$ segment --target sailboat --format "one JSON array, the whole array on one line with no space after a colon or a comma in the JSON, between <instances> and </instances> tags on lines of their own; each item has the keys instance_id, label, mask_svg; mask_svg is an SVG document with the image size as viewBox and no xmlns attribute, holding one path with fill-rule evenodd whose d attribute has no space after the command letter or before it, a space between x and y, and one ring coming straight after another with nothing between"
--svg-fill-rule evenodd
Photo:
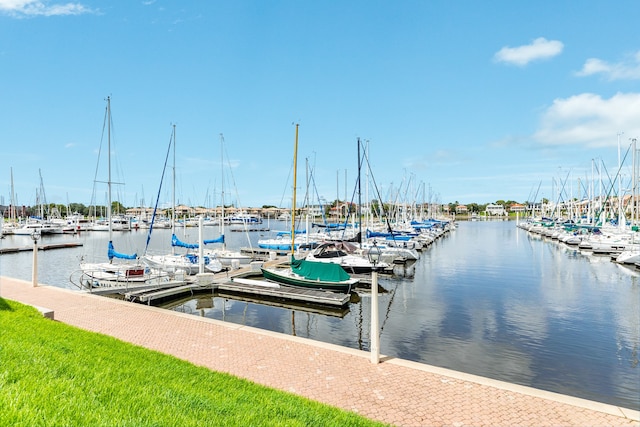
<instances>
[{"instance_id":1,"label":"sailboat","mask_svg":"<svg viewBox=\"0 0 640 427\"><path fill-rule=\"evenodd\" d=\"M236 262L240 264L248 264L253 258L240 252L231 250L226 247L224 230L225 224L225 216L224 209L225 205L224 190L224 138L222 134L220 134L221 152L221 169L222 173L221 190L221 214L219 223L220 231L220 235L218 238L209 240L204 240L203 244L221 244L221 247L210 249L206 249L205 252L207 255L211 255L218 259L223 265L232 265ZM246 227L246 223L243 225Z\"/></svg>"},{"instance_id":2,"label":"sailboat","mask_svg":"<svg viewBox=\"0 0 640 427\"><path fill-rule=\"evenodd\" d=\"M262 273L265 278L283 284L301 287L348 293L354 285L358 283L360 279L350 277L348 273L338 264L310 261L303 259L295 259L295 246L294 242L295 236L295 228L297 165L298 133L299 124L296 125L294 152L293 191L291 222L291 256L290 265L286 268L275 268L261 267Z\"/></svg>"},{"instance_id":3,"label":"sailboat","mask_svg":"<svg viewBox=\"0 0 640 427\"><path fill-rule=\"evenodd\" d=\"M199 249L199 244L192 244L181 241L175 234L176 215L175 190L175 177L176 125L173 125L173 129L171 138L173 146L173 179L172 202L172 217L171 224L172 234L171 243L172 249L170 254L159 254L161 255L145 254L142 259L145 263L150 266L167 272L174 273L178 271L182 271L189 275L200 273L200 259L198 254L188 252L190 249ZM204 256L203 263L205 269L211 272L218 272L222 270L222 266L219 260L212 256ZM181 247L187 249L187 254L176 254L175 247Z\"/></svg>"},{"instance_id":4,"label":"sailboat","mask_svg":"<svg viewBox=\"0 0 640 427\"><path fill-rule=\"evenodd\" d=\"M111 286L115 284L134 282L144 282L150 279L160 277L158 273L153 271L144 264L140 262L136 254L125 254L116 251L113 243L112 234L113 230L111 218L112 211L111 188L112 184L111 175L111 118L110 97L107 97L107 104L105 116L108 132L108 178L107 182L108 192L108 197L107 212L109 239L107 251L109 262L93 263L87 263L82 260L80 265L83 275L82 283L87 283L91 286ZM123 261L120 262L114 262L114 259Z\"/></svg>"}]
</instances>

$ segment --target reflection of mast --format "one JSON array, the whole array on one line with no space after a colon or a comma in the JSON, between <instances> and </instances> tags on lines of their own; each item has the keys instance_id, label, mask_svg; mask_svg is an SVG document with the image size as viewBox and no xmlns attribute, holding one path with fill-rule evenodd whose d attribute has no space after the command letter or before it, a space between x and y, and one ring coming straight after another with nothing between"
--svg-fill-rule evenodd
<instances>
[{"instance_id":1,"label":"reflection of mast","mask_svg":"<svg viewBox=\"0 0 640 427\"><path fill-rule=\"evenodd\" d=\"M295 318L295 311L292 310L291 312L291 316L292 334L294 336L296 336Z\"/></svg>"},{"instance_id":2,"label":"reflection of mast","mask_svg":"<svg viewBox=\"0 0 640 427\"><path fill-rule=\"evenodd\" d=\"M362 303L360 303L359 305L358 303L359 309L359 314L357 318L358 321L357 328L358 335L357 336L358 349L363 351L363 336L362 332L363 318Z\"/></svg>"},{"instance_id":3,"label":"reflection of mast","mask_svg":"<svg viewBox=\"0 0 640 427\"><path fill-rule=\"evenodd\" d=\"M385 317L383 321L382 322L380 329L380 334L381 334L384 328L385 324L389 317L390 313L390 309L397 291L397 287L398 285L396 283L396 287L391 292L391 296L390 296L388 305L385 313Z\"/></svg>"}]
</instances>

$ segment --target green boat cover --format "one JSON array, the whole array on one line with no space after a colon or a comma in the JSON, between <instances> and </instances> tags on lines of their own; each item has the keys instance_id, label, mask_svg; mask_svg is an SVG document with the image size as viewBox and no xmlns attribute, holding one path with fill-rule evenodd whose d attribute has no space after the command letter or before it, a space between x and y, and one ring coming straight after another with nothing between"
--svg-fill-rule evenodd
<instances>
[{"instance_id":1,"label":"green boat cover","mask_svg":"<svg viewBox=\"0 0 640 427\"><path fill-rule=\"evenodd\" d=\"M351 279L349 275L340 265L331 263L307 261L303 259L297 260L292 257L291 262L292 271L297 274L311 280L319 280L329 282L340 282Z\"/></svg>"}]
</instances>

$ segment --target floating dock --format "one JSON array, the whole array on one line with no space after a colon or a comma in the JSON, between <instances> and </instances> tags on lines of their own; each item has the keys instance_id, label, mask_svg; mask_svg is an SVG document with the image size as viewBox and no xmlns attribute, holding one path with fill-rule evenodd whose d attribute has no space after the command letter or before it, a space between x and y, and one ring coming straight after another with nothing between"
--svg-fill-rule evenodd
<instances>
[{"instance_id":1,"label":"floating dock","mask_svg":"<svg viewBox=\"0 0 640 427\"><path fill-rule=\"evenodd\" d=\"M318 306L344 307L349 303L351 296L347 294L288 286L257 279L262 278L260 268L264 265L276 265L285 262L282 258L265 262L253 262L248 266L234 270L229 270L217 273L205 273L187 277L182 281L169 281L152 284L128 284L120 287L94 288L86 292L105 295L112 294L121 294L125 300L138 302L150 305L177 298L187 295L200 295L207 292L227 295L262 298L292 303L311 304Z\"/></svg>"},{"instance_id":2,"label":"floating dock","mask_svg":"<svg viewBox=\"0 0 640 427\"><path fill-rule=\"evenodd\" d=\"M281 285L261 280L255 280L239 278L232 278L230 282L224 283L217 285L217 290L243 294L257 295L289 300L336 306L343 306L349 303L351 295L327 291L310 289L299 287Z\"/></svg>"},{"instance_id":3,"label":"floating dock","mask_svg":"<svg viewBox=\"0 0 640 427\"><path fill-rule=\"evenodd\" d=\"M70 242L66 243L61 243L51 244L37 245L38 250L43 250L62 249L83 246L83 243L77 242ZM19 247L4 248L0 248L0 254L6 254L33 251L34 245Z\"/></svg>"}]
</instances>

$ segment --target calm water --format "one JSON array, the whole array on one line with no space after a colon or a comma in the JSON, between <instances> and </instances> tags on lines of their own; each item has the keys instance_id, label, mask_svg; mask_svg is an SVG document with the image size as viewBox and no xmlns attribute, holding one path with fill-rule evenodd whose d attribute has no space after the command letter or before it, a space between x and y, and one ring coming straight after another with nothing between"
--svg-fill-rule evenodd
<instances>
[{"instance_id":1,"label":"calm water","mask_svg":"<svg viewBox=\"0 0 640 427\"><path fill-rule=\"evenodd\" d=\"M385 291L380 295L381 353L474 374L640 410L640 369L638 365L640 333L640 278L638 273L610 262L607 258L583 255L565 246L535 237L516 227L514 222L480 222L461 222L458 229L423 252L420 260L407 271L412 277L380 278ZM300 307L282 307L235 299L207 296L176 301L167 305L170 309L364 350L369 348L370 297L367 291L360 291L358 300L342 311L327 313L306 310ZM39 282L73 288L68 279L82 255L106 256L106 235L88 233L82 236L57 236L48 241L79 241L85 244L80 248L40 252ZM0 274L30 280L32 253L0 256ZM118 235L115 239L117 250L143 253L146 234L140 231ZM228 233L227 240L231 247L248 246L248 238L255 243L261 233ZM157 230L150 245L157 250L169 248L169 230ZM0 244L5 247L32 244L29 237L7 236ZM214 237L217 230L205 228L205 238ZM287 225L272 223L271 229L287 230ZM188 237L197 240L197 230L190 228Z\"/></svg>"}]
</instances>

